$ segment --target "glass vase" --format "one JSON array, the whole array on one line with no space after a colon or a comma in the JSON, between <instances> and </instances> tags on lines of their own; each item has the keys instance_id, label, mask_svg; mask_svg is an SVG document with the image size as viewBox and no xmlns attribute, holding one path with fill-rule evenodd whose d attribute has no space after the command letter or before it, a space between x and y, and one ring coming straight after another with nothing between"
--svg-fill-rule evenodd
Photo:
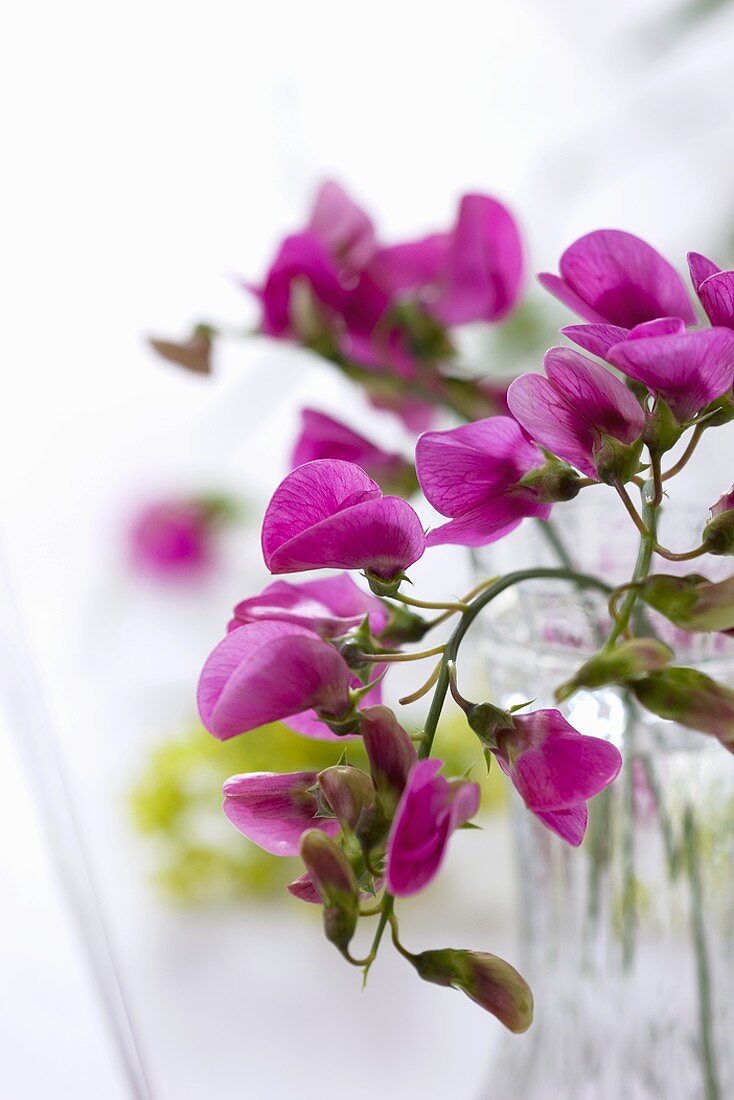
<instances>
[{"instance_id":1,"label":"glass vase","mask_svg":"<svg viewBox=\"0 0 734 1100\"><path fill-rule=\"evenodd\" d=\"M534 991L536 1007L534 1027L524 1036L505 1039L483 1095L488 1100L722 1100L734 1096L734 759L716 740L649 715L623 690L609 688L594 692L579 692L560 708L575 728L617 744L625 762L617 782L590 803L589 828L580 849L572 849L547 830L517 800L513 805L519 899L520 964ZM553 692L599 644L609 626L604 600L561 583L534 580L507 592L485 617L485 645L494 700L504 706L534 700L534 706L554 706ZM602 515L576 503L564 514L563 537L575 567L618 584L629 578L636 550L635 535L616 513ZM692 665L734 686L734 642L721 634L690 635L651 615L656 632L676 647L678 663ZM532 565L557 565L557 557L540 525L526 525L521 532L477 557L484 576ZM698 517L688 517L666 536L667 545L692 546ZM694 569L713 578L727 572L723 559L700 559ZM672 572L670 563L657 562L657 571Z\"/></svg>"}]
</instances>

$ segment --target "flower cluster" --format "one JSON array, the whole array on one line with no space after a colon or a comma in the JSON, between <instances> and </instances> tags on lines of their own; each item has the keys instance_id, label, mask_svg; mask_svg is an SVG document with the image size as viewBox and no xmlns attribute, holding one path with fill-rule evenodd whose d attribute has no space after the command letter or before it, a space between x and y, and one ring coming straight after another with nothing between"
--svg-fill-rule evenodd
<instances>
[{"instance_id":1,"label":"flower cluster","mask_svg":"<svg viewBox=\"0 0 734 1100\"><path fill-rule=\"evenodd\" d=\"M697 328L695 307L679 274L649 244L621 230L601 230L575 241L561 258L558 275L541 275L540 282L583 320L561 331L586 354L564 345L546 352L542 370L513 380L502 415L476 418L476 404L463 424L423 432L415 448L415 471L423 496L448 521L427 531L406 496L416 488L400 456L383 453L361 435L312 410L306 412L291 471L275 491L262 520L264 562L275 576L336 569L316 579L277 581L237 605L226 635L205 663L199 686L199 712L208 731L223 740L279 719L306 736L346 740L343 762L326 770L236 775L225 786L225 814L246 837L275 855L301 854L305 871L289 888L295 897L322 906L325 933L350 963L369 970L388 927L397 949L425 980L459 989L517 1032L530 1026L533 997L512 966L485 952L445 948L414 954L402 943L395 903L426 888L441 870L453 834L471 823L479 811L479 786L468 776L452 777L431 751L445 699L451 693L489 762L495 760L531 814L559 839L576 848L586 835L589 801L615 781L623 760L614 744L574 728L556 707L510 707L464 698L457 686L461 647L471 624L502 591L541 577L607 593L610 613L604 642L556 692L560 704L577 692L616 684L627 702L715 737L734 752L734 690L676 661L644 609L686 631L734 631L734 580L654 571L655 563L734 553L734 488L714 505L695 548L672 552L659 541L658 521L668 481L690 460L703 434L734 419L734 276L695 253L690 256L691 280L710 323ZM439 379L451 325L505 315L517 296L522 264L515 224L501 205L480 195L464 197L454 230L388 249L379 245L371 222L336 185L326 184L304 231L286 239L259 293L263 332L304 343L330 358L412 382L401 394L415 396L416 357L433 360L432 386ZM520 570L483 582L462 600L422 600L404 591L410 568L435 546L450 543L473 547L495 542L529 518L550 524L551 512L584 491L600 488L621 498L641 545L630 581L614 588L603 579L572 570L564 553L558 567ZM432 674L406 701L434 693L423 728L412 736L379 694L393 664L438 658ZM360 958L352 946L362 922L377 919L371 948ZM349 738L362 738L370 769L362 771L348 762ZM447 640L431 648L414 649L435 628L451 629ZM681 454L664 470L665 456L683 441ZM562 525L553 540L563 550Z\"/></svg>"}]
</instances>

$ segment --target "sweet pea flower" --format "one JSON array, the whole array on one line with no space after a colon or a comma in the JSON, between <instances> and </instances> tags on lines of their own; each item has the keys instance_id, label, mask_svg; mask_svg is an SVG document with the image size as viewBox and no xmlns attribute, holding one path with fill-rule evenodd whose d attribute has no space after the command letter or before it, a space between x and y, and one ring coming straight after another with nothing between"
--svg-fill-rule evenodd
<instances>
[{"instance_id":1,"label":"sweet pea flower","mask_svg":"<svg viewBox=\"0 0 734 1100\"><path fill-rule=\"evenodd\" d=\"M697 295L712 325L734 328L734 271L724 271L707 258L697 252L690 252L687 257L692 282Z\"/></svg>"},{"instance_id":2,"label":"sweet pea flower","mask_svg":"<svg viewBox=\"0 0 734 1100\"><path fill-rule=\"evenodd\" d=\"M334 181L325 181L318 190L312 210L308 228L336 260L343 264L348 271L362 271L376 253L377 245L373 223L366 213L351 199L340 185Z\"/></svg>"},{"instance_id":3,"label":"sweet pea flower","mask_svg":"<svg viewBox=\"0 0 734 1100\"><path fill-rule=\"evenodd\" d=\"M570 349L560 347L549 350L544 357L545 376L529 373L515 379L508 391L508 404L513 415L534 440L593 479L604 478L604 463L610 464L610 456L604 454L607 436L628 447L639 439L644 427L644 413L636 397L605 368Z\"/></svg>"},{"instance_id":4,"label":"sweet pea flower","mask_svg":"<svg viewBox=\"0 0 734 1100\"><path fill-rule=\"evenodd\" d=\"M497 731L494 753L501 767L509 777L528 808L547 827L573 846L578 846L583 839L588 821L587 800L600 792L616 778L622 763L619 751L612 745L598 738L583 735L568 723L560 712L554 709L543 709L524 715L512 714L512 726Z\"/></svg>"},{"instance_id":5,"label":"sweet pea flower","mask_svg":"<svg viewBox=\"0 0 734 1100\"><path fill-rule=\"evenodd\" d=\"M627 339L610 347L606 354L608 361L630 378L647 386L651 393L663 399L680 424L689 420L708 404L731 389L734 382L734 331L722 327L686 332L681 323L677 332L670 331L669 323L662 332L662 321L632 328Z\"/></svg>"},{"instance_id":6,"label":"sweet pea flower","mask_svg":"<svg viewBox=\"0 0 734 1100\"><path fill-rule=\"evenodd\" d=\"M130 563L136 572L163 581L191 580L200 578L209 572L215 563L215 551L214 538L216 529L233 509L223 498L187 497L174 498L154 502L146 506L135 516L128 533L128 548Z\"/></svg>"},{"instance_id":7,"label":"sweet pea flower","mask_svg":"<svg viewBox=\"0 0 734 1100\"><path fill-rule=\"evenodd\" d=\"M326 248L314 233L306 231L286 238L283 242L261 288L248 287L260 300L262 308L260 327L263 334L275 337L306 340L319 334L332 314L338 315L343 311L346 298L346 291L339 279L336 264Z\"/></svg>"},{"instance_id":8,"label":"sweet pea flower","mask_svg":"<svg viewBox=\"0 0 734 1100\"><path fill-rule=\"evenodd\" d=\"M552 505L541 501L535 491L519 484L526 474L545 465L545 457L513 418L498 416L445 431L423 433L416 445L416 471L424 495L440 513L451 518L449 523L429 532L427 539L428 547L452 542L468 546L480 546L493 542L517 527L524 517L533 516L547 519Z\"/></svg>"},{"instance_id":9,"label":"sweet pea flower","mask_svg":"<svg viewBox=\"0 0 734 1100\"><path fill-rule=\"evenodd\" d=\"M377 253L371 265L371 271L377 282L393 292L411 292L416 295L424 310L442 324L451 326L477 321L497 321L506 315L516 303L522 282L523 264L522 244L516 223L506 207L491 197L479 194L467 194L462 197L455 225L450 232L431 235L420 240L385 248Z\"/></svg>"},{"instance_id":10,"label":"sweet pea flower","mask_svg":"<svg viewBox=\"0 0 734 1100\"><path fill-rule=\"evenodd\" d=\"M328 578L299 582L276 581L265 588L261 594L237 603L228 629L232 630L247 623L265 620L275 620L293 623L309 629L325 638L336 638L357 627L368 616L372 632L377 635L384 629L389 615L380 599L362 591L346 573Z\"/></svg>"},{"instance_id":11,"label":"sweet pea flower","mask_svg":"<svg viewBox=\"0 0 734 1100\"><path fill-rule=\"evenodd\" d=\"M479 806L479 787L477 783L461 780L448 780L438 775L443 763L435 758L417 762L411 770L394 818L388 841L386 881L388 890L396 896L409 896L423 889L437 874L443 861L451 833L476 814Z\"/></svg>"},{"instance_id":12,"label":"sweet pea flower","mask_svg":"<svg viewBox=\"0 0 734 1100\"><path fill-rule=\"evenodd\" d=\"M264 621L250 623L230 632L215 648L207 659L199 681L197 701L200 717L206 729L221 741L274 721L287 719L290 726L314 708L320 716L338 720L350 711L351 672L335 648L304 627L289 622ZM299 728L298 732L314 732L306 728Z\"/></svg>"},{"instance_id":13,"label":"sweet pea flower","mask_svg":"<svg viewBox=\"0 0 734 1100\"><path fill-rule=\"evenodd\" d=\"M541 285L585 320L596 323L606 323L627 328L661 317L679 317L687 324L695 324L696 317L682 280L673 267L651 246L636 236L620 230L605 229L592 232L578 239L563 254L559 264L560 276L544 273L537 276Z\"/></svg>"},{"instance_id":14,"label":"sweet pea flower","mask_svg":"<svg viewBox=\"0 0 734 1100\"><path fill-rule=\"evenodd\" d=\"M276 490L265 513L261 537L264 559L272 573L286 573L323 568L363 569L386 581L391 581L422 556L426 542L419 518L410 505L400 498L383 496L381 489L361 468L349 462L323 459L306 463L290 473Z\"/></svg>"},{"instance_id":15,"label":"sweet pea flower","mask_svg":"<svg viewBox=\"0 0 734 1100\"><path fill-rule=\"evenodd\" d=\"M225 815L243 835L269 853L280 856L298 855L301 836L309 828L318 828L330 836L335 836L341 827L335 818L320 817L321 807L317 796L312 790L317 784L318 778L316 772L300 772L285 774L263 772L236 775L226 781L223 790L224 797L223 808Z\"/></svg>"},{"instance_id":16,"label":"sweet pea flower","mask_svg":"<svg viewBox=\"0 0 734 1100\"><path fill-rule=\"evenodd\" d=\"M384 450L340 421L317 410L307 408L301 411L301 430L291 458L291 467L295 468L309 461L320 459L338 459L351 462L359 466L380 485L384 492L407 496L417 487L413 467L402 455Z\"/></svg>"}]
</instances>

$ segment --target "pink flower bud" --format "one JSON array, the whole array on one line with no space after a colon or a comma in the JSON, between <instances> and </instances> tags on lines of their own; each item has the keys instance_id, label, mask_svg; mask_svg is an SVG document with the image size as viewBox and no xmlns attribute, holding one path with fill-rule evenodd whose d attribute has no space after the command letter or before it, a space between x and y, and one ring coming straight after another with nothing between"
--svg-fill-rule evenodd
<instances>
[{"instance_id":1,"label":"pink flower bud","mask_svg":"<svg viewBox=\"0 0 734 1100\"><path fill-rule=\"evenodd\" d=\"M410 958L421 978L439 985L452 987L463 992L473 1001L499 1019L504 1026L514 1033L523 1033L530 1027L533 1017L533 998L530 988L520 974L508 963L496 956L487 953L456 949L427 950Z\"/></svg>"},{"instance_id":2,"label":"pink flower bud","mask_svg":"<svg viewBox=\"0 0 734 1100\"><path fill-rule=\"evenodd\" d=\"M372 780L379 795L395 805L405 789L411 770L417 762L417 755L413 743L390 709L384 706L372 706L363 711L360 731L369 761Z\"/></svg>"},{"instance_id":3,"label":"pink flower bud","mask_svg":"<svg viewBox=\"0 0 734 1100\"><path fill-rule=\"evenodd\" d=\"M299 467L287 476L275 492L266 511L262 528L262 545L265 561L272 573L286 573L321 568L364 569L387 581L391 581L422 556L425 548L425 537L418 517L407 501L394 497L384 497L378 485L357 466L340 460L316 460Z\"/></svg>"},{"instance_id":4,"label":"pink flower bud","mask_svg":"<svg viewBox=\"0 0 734 1100\"><path fill-rule=\"evenodd\" d=\"M347 950L357 924L359 913L359 893L357 881L348 859L336 842L318 830L309 830L301 838L300 853L312 882L324 906L323 915L325 936L343 952Z\"/></svg>"},{"instance_id":5,"label":"pink flower bud","mask_svg":"<svg viewBox=\"0 0 734 1100\"><path fill-rule=\"evenodd\" d=\"M322 792L343 829L354 831L364 810L372 806L375 800L375 789L369 776L359 769L346 765L337 765L324 770L317 777Z\"/></svg>"},{"instance_id":6,"label":"pink flower bud","mask_svg":"<svg viewBox=\"0 0 734 1100\"><path fill-rule=\"evenodd\" d=\"M726 631L734 629L734 576L719 582L712 582L697 573L685 576L655 574L645 579L637 588L639 598L681 628L691 631Z\"/></svg>"},{"instance_id":7,"label":"pink flower bud","mask_svg":"<svg viewBox=\"0 0 734 1100\"><path fill-rule=\"evenodd\" d=\"M479 808L479 787L477 783L461 780L448 780L438 775L443 763L435 758L417 762L411 770L396 812L388 841L387 854L387 885L390 892L397 896L409 896L423 889L437 874L445 856L449 838L454 830L474 816Z\"/></svg>"},{"instance_id":8,"label":"pink flower bud","mask_svg":"<svg viewBox=\"0 0 734 1100\"><path fill-rule=\"evenodd\" d=\"M315 827L332 836L339 832L339 822L332 818L320 818L321 807L317 795L312 791L319 780L315 772L298 772L289 774L269 773L252 773L233 776L224 783L224 812L227 817L243 835L266 851L279 856L298 855L302 834L307 830Z\"/></svg>"}]
</instances>

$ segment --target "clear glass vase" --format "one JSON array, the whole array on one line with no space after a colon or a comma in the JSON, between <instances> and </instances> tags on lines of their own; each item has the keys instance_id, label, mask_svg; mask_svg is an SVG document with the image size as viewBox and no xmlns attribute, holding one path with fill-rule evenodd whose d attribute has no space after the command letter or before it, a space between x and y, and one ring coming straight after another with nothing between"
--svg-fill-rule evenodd
<instances>
[{"instance_id":1,"label":"clear glass vase","mask_svg":"<svg viewBox=\"0 0 734 1100\"><path fill-rule=\"evenodd\" d=\"M536 1022L525 1036L506 1039L483 1095L489 1100L724 1100L734 1095L734 757L714 740L648 714L620 689L578 693L561 708L578 730L611 740L622 750L625 767L614 785L591 802L589 829L580 850L571 849L518 804L513 805L519 894L520 963L536 995ZM535 580L508 592L486 618L485 642L494 700L505 706L533 699L536 706L553 706L553 692L596 647L607 626L605 601L560 583ZM576 567L618 584L629 577L635 553L635 535L623 521L576 505L564 514L563 535ZM677 645L678 659L734 686L734 642L721 635L686 635L656 618L655 630ZM526 525L521 532L479 556L483 575L557 561L538 525ZM666 534L668 545L683 545L698 516ZM725 561L696 561L696 571L714 577L727 572ZM670 563L658 563L660 571L671 572Z\"/></svg>"}]
</instances>

